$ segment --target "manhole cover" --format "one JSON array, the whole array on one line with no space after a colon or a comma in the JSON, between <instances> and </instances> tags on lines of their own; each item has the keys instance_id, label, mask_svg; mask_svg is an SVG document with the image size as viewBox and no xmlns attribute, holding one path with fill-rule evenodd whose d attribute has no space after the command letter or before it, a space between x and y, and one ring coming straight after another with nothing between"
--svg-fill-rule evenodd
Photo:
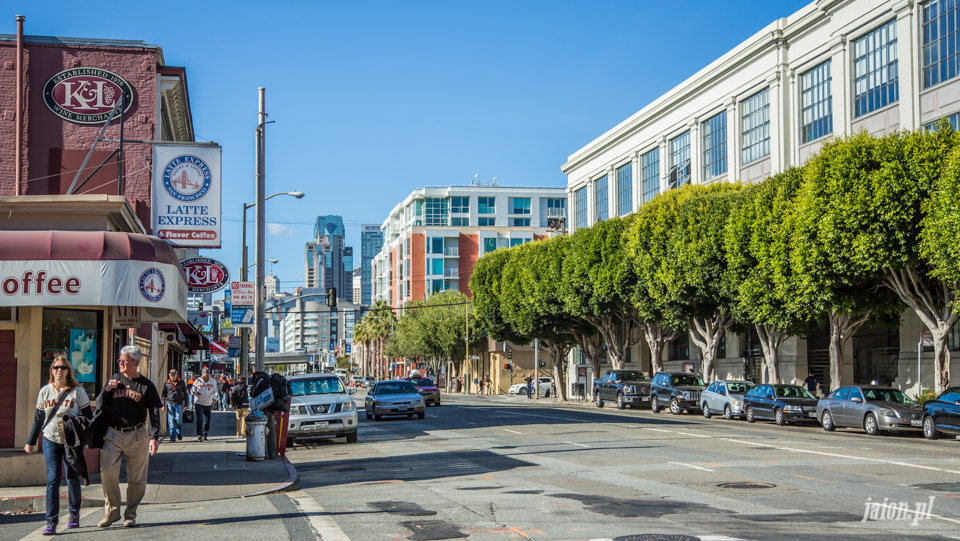
<instances>
[{"instance_id":1,"label":"manhole cover","mask_svg":"<svg viewBox=\"0 0 960 541\"><path fill-rule=\"evenodd\" d=\"M769 483L747 482L741 482L739 483L722 483L717 485L718 487L728 489L764 489L775 488L777 485Z\"/></svg>"},{"instance_id":2,"label":"manhole cover","mask_svg":"<svg viewBox=\"0 0 960 541\"><path fill-rule=\"evenodd\" d=\"M960 492L960 482L941 482L937 483L916 484L914 487L938 492Z\"/></svg>"},{"instance_id":3,"label":"manhole cover","mask_svg":"<svg viewBox=\"0 0 960 541\"><path fill-rule=\"evenodd\" d=\"M665 533L640 533L642 534L630 535L626 535L622 537L614 537L612 541L700 541L700 537L692 537L688 535L677 535Z\"/></svg>"}]
</instances>

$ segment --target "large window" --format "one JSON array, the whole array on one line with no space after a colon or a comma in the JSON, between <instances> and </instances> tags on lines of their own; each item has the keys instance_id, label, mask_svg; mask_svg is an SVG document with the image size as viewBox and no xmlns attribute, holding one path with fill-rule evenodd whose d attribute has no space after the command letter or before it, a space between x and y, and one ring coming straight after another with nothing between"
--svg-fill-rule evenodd
<instances>
[{"instance_id":1,"label":"large window","mask_svg":"<svg viewBox=\"0 0 960 541\"><path fill-rule=\"evenodd\" d=\"M660 187L660 179L659 148L655 148L641 156L641 166L643 186L643 204L651 200L659 193Z\"/></svg>"},{"instance_id":2,"label":"large window","mask_svg":"<svg viewBox=\"0 0 960 541\"><path fill-rule=\"evenodd\" d=\"M478 214L495 214L495 197L478 197Z\"/></svg>"},{"instance_id":3,"label":"large window","mask_svg":"<svg viewBox=\"0 0 960 541\"><path fill-rule=\"evenodd\" d=\"M801 143L810 142L832 133L831 61L829 60L800 75L801 96Z\"/></svg>"},{"instance_id":4,"label":"large window","mask_svg":"<svg viewBox=\"0 0 960 541\"><path fill-rule=\"evenodd\" d=\"M623 216L633 211L632 178L632 163L627 163L616 169L617 189L617 203L618 215Z\"/></svg>"},{"instance_id":5,"label":"large window","mask_svg":"<svg viewBox=\"0 0 960 541\"><path fill-rule=\"evenodd\" d=\"M492 217L478 217L478 227L492 227L496 225L495 222L496 218Z\"/></svg>"},{"instance_id":6,"label":"large window","mask_svg":"<svg viewBox=\"0 0 960 541\"><path fill-rule=\"evenodd\" d=\"M444 275L444 259L440 258L430 258L430 274L435 275Z\"/></svg>"},{"instance_id":7,"label":"large window","mask_svg":"<svg viewBox=\"0 0 960 541\"><path fill-rule=\"evenodd\" d=\"M44 384L49 381L50 367L57 353L66 354L76 379L92 399L96 396L100 389L100 374L104 371L102 353L104 344L102 312L94 310L71 310L44 308L42 314L40 381ZM107 367L111 370L117 369L114 362Z\"/></svg>"},{"instance_id":8,"label":"large window","mask_svg":"<svg viewBox=\"0 0 960 541\"><path fill-rule=\"evenodd\" d=\"M860 116L898 101L898 66L896 20L893 20L853 42L854 66L854 117Z\"/></svg>"},{"instance_id":9,"label":"large window","mask_svg":"<svg viewBox=\"0 0 960 541\"><path fill-rule=\"evenodd\" d=\"M931 0L922 5L923 45L922 55L923 59L923 87L927 88L956 77L960 68L960 32L958 32L958 17L960 17L960 3L955 0Z\"/></svg>"},{"instance_id":10,"label":"large window","mask_svg":"<svg viewBox=\"0 0 960 541\"><path fill-rule=\"evenodd\" d=\"M453 214L462 213L469 213L470 209L469 206L470 196L455 196L450 198L451 213Z\"/></svg>"},{"instance_id":11,"label":"large window","mask_svg":"<svg viewBox=\"0 0 960 541\"><path fill-rule=\"evenodd\" d=\"M444 237L430 237L428 240L428 253L442 255L444 251Z\"/></svg>"},{"instance_id":12,"label":"large window","mask_svg":"<svg viewBox=\"0 0 960 541\"><path fill-rule=\"evenodd\" d=\"M669 356L669 360L689 360L689 337L687 333L680 333L680 336L675 340L670 343Z\"/></svg>"},{"instance_id":13,"label":"large window","mask_svg":"<svg viewBox=\"0 0 960 541\"><path fill-rule=\"evenodd\" d=\"M565 216L566 214L565 210L567 200L563 198L550 198L546 200L548 212L548 217Z\"/></svg>"},{"instance_id":14,"label":"large window","mask_svg":"<svg viewBox=\"0 0 960 541\"><path fill-rule=\"evenodd\" d=\"M451 226L460 227L464 227L469 226L469 216L464 216L462 217L451 217Z\"/></svg>"},{"instance_id":15,"label":"large window","mask_svg":"<svg viewBox=\"0 0 960 541\"><path fill-rule=\"evenodd\" d=\"M587 207L588 199L587 187L579 188L575 193L575 201L576 205L575 214L575 225L577 229L588 227L588 211Z\"/></svg>"},{"instance_id":16,"label":"large window","mask_svg":"<svg viewBox=\"0 0 960 541\"><path fill-rule=\"evenodd\" d=\"M769 89L765 89L747 98L741 104L740 109L742 129L742 163L747 164L768 156L770 152L770 126L769 103Z\"/></svg>"},{"instance_id":17,"label":"large window","mask_svg":"<svg viewBox=\"0 0 960 541\"><path fill-rule=\"evenodd\" d=\"M531 198L527 197L515 197L510 199L510 213L513 214L527 215L531 214Z\"/></svg>"},{"instance_id":18,"label":"large window","mask_svg":"<svg viewBox=\"0 0 960 541\"><path fill-rule=\"evenodd\" d=\"M960 130L960 113L956 113L946 118L954 130ZM926 124L923 128L927 131L933 130L938 127L940 121L937 121Z\"/></svg>"},{"instance_id":19,"label":"large window","mask_svg":"<svg viewBox=\"0 0 960 541\"><path fill-rule=\"evenodd\" d=\"M674 188L690 183L690 132L687 131L669 141L670 167L670 188Z\"/></svg>"},{"instance_id":20,"label":"large window","mask_svg":"<svg viewBox=\"0 0 960 541\"><path fill-rule=\"evenodd\" d=\"M426 198L424 204L425 211L424 216L424 226L444 226L448 225L448 220L447 199L443 198Z\"/></svg>"},{"instance_id":21,"label":"large window","mask_svg":"<svg viewBox=\"0 0 960 541\"><path fill-rule=\"evenodd\" d=\"M531 218L511 218L511 227L530 227L531 223Z\"/></svg>"},{"instance_id":22,"label":"large window","mask_svg":"<svg viewBox=\"0 0 960 541\"><path fill-rule=\"evenodd\" d=\"M595 222L606 220L609 216L608 187L608 177L605 175L594 181L595 195Z\"/></svg>"},{"instance_id":23,"label":"large window","mask_svg":"<svg viewBox=\"0 0 960 541\"><path fill-rule=\"evenodd\" d=\"M702 154L703 160L703 180L709 180L721 176L727 172L727 133L726 112L722 111L701 124L703 150Z\"/></svg>"}]
</instances>

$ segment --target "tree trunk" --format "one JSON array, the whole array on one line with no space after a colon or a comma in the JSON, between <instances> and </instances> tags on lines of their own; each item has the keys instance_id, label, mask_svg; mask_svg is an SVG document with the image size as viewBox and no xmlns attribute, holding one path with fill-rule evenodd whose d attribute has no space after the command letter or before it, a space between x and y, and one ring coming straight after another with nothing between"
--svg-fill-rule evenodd
<instances>
[{"instance_id":1,"label":"tree trunk","mask_svg":"<svg viewBox=\"0 0 960 541\"><path fill-rule=\"evenodd\" d=\"M830 342L829 346L830 368L830 389L824 389L824 395L842 386L842 354L845 343L855 334L857 330L869 320L872 311L857 317L850 313L841 313L831 312L829 316L830 326Z\"/></svg>"},{"instance_id":2,"label":"tree trunk","mask_svg":"<svg viewBox=\"0 0 960 541\"><path fill-rule=\"evenodd\" d=\"M934 343L934 353L935 392L940 393L950 386L950 356L946 343L948 332L958 318L958 314L955 310L956 294L954 289L942 281L931 278L927 272L920 272L914 265L910 264L901 269L885 269L884 284L895 292L907 305L911 307L932 335Z\"/></svg>"},{"instance_id":3,"label":"tree trunk","mask_svg":"<svg viewBox=\"0 0 960 541\"><path fill-rule=\"evenodd\" d=\"M772 325L767 325L755 324L760 339L764 357L767 379L766 383L780 383L779 368L779 360L778 349L789 335L787 332Z\"/></svg>"},{"instance_id":4,"label":"tree trunk","mask_svg":"<svg viewBox=\"0 0 960 541\"><path fill-rule=\"evenodd\" d=\"M610 361L614 369L618 370L622 369L626 359L626 351L630 347L633 336L634 319L625 313L610 313L597 316L589 316L584 319L595 327L601 334L606 344Z\"/></svg>"},{"instance_id":5,"label":"tree trunk","mask_svg":"<svg viewBox=\"0 0 960 541\"><path fill-rule=\"evenodd\" d=\"M591 366L593 378L599 378L603 340L601 334L594 332L583 332L575 330L573 332L575 340ZM588 382L586 391L588 399L593 400L593 387L592 382Z\"/></svg>"},{"instance_id":6,"label":"tree trunk","mask_svg":"<svg viewBox=\"0 0 960 541\"><path fill-rule=\"evenodd\" d=\"M566 396L565 373L563 365L566 359L566 354L569 350L568 346L561 344L556 344L551 341L545 340L540 340L546 345L548 350L550 351L553 371L553 386L556 394L555 398L562 401L566 401Z\"/></svg>"},{"instance_id":7,"label":"tree trunk","mask_svg":"<svg viewBox=\"0 0 960 541\"><path fill-rule=\"evenodd\" d=\"M716 359L720 343L726 330L732 322L731 318L724 314L716 314L707 318L692 318L689 325L693 342L702 350L703 358L702 376L708 384L715 379Z\"/></svg>"},{"instance_id":8,"label":"tree trunk","mask_svg":"<svg viewBox=\"0 0 960 541\"><path fill-rule=\"evenodd\" d=\"M663 350L666 345L679 337L679 332L665 329L659 322L646 322L642 324L644 335L651 353L651 366L653 373L662 371L662 354Z\"/></svg>"}]
</instances>

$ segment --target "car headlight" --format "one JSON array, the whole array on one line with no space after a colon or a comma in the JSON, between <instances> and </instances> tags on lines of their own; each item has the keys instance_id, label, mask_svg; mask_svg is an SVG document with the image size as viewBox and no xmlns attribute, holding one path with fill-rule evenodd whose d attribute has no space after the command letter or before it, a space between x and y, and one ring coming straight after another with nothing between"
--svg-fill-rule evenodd
<instances>
[{"instance_id":1,"label":"car headlight","mask_svg":"<svg viewBox=\"0 0 960 541\"><path fill-rule=\"evenodd\" d=\"M732 403L733 406L738 406L740 405L740 401L736 400L733 400Z\"/></svg>"},{"instance_id":2,"label":"car headlight","mask_svg":"<svg viewBox=\"0 0 960 541\"><path fill-rule=\"evenodd\" d=\"M888 408L881 408L879 413L883 416L890 417L899 417L899 416L895 410Z\"/></svg>"},{"instance_id":3,"label":"car headlight","mask_svg":"<svg viewBox=\"0 0 960 541\"><path fill-rule=\"evenodd\" d=\"M683 391L680 393L683 398L690 398L690 393L687 391Z\"/></svg>"},{"instance_id":4,"label":"car headlight","mask_svg":"<svg viewBox=\"0 0 960 541\"><path fill-rule=\"evenodd\" d=\"M802 412L802 406L788 405L782 409L786 412Z\"/></svg>"},{"instance_id":5,"label":"car headlight","mask_svg":"<svg viewBox=\"0 0 960 541\"><path fill-rule=\"evenodd\" d=\"M624 392L627 394L636 394L636 388L633 386L624 386Z\"/></svg>"},{"instance_id":6,"label":"car headlight","mask_svg":"<svg viewBox=\"0 0 960 541\"><path fill-rule=\"evenodd\" d=\"M355 409L355 405L353 401L351 400L352 401L345 402L342 407L341 411L346 412L352 411Z\"/></svg>"},{"instance_id":7,"label":"car headlight","mask_svg":"<svg viewBox=\"0 0 960 541\"><path fill-rule=\"evenodd\" d=\"M383 405L384 404L380 401L377 400L373 401L373 405L376 407L379 407Z\"/></svg>"}]
</instances>

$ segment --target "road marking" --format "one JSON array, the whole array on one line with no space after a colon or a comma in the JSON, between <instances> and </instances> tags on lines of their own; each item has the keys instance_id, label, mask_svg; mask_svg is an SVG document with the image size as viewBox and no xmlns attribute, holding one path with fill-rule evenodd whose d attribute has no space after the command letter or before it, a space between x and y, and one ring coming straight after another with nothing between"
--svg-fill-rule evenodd
<instances>
[{"instance_id":1,"label":"road marking","mask_svg":"<svg viewBox=\"0 0 960 541\"><path fill-rule=\"evenodd\" d=\"M514 434L521 435L523 434L520 432L508 429L502 429L508 432L510 432Z\"/></svg>"},{"instance_id":2,"label":"road marking","mask_svg":"<svg viewBox=\"0 0 960 541\"><path fill-rule=\"evenodd\" d=\"M524 416L544 418L548 419L557 420L565 420L574 422L585 423L591 423L594 421L589 421L578 419L535 414L515 412L512 411L496 410L499 413L503 413L507 414Z\"/></svg>"},{"instance_id":3,"label":"road marking","mask_svg":"<svg viewBox=\"0 0 960 541\"><path fill-rule=\"evenodd\" d=\"M43 528L47 527L45 523L44 526L29 534L21 538L21 541L27 541L47 539L48 536L42 536ZM103 507L97 507L93 508L87 508L85 509L81 508L80 519L82 524L83 519L96 512L103 512Z\"/></svg>"},{"instance_id":4,"label":"road marking","mask_svg":"<svg viewBox=\"0 0 960 541\"><path fill-rule=\"evenodd\" d=\"M478 423L466 421L463 421L466 424L475 425Z\"/></svg>"},{"instance_id":5,"label":"road marking","mask_svg":"<svg viewBox=\"0 0 960 541\"><path fill-rule=\"evenodd\" d=\"M683 463L677 462L667 462L670 464L679 465L699 470L711 472L714 472L715 470L710 469L690 464Z\"/></svg>"},{"instance_id":6,"label":"road marking","mask_svg":"<svg viewBox=\"0 0 960 541\"><path fill-rule=\"evenodd\" d=\"M592 448L588 445L583 444L579 443L566 441L565 443L569 444L586 448Z\"/></svg>"},{"instance_id":7,"label":"road marking","mask_svg":"<svg viewBox=\"0 0 960 541\"><path fill-rule=\"evenodd\" d=\"M325 541L349 541L349 538L335 522L327 516L324 508L320 505L306 491L299 491L292 493L288 493L288 497L295 503L300 511L308 520L311 526L321 539Z\"/></svg>"},{"instance_id":8,"label":"road marking","mask_svg":"<svg viewBox=\"0 0 960 541\"><path fill-rule=\"evenodd\" d=\"M674 433L674 431L660 429L654 428L648 428L645 430L655 431L665 433Z\"/></svg>"}]
</instances>

